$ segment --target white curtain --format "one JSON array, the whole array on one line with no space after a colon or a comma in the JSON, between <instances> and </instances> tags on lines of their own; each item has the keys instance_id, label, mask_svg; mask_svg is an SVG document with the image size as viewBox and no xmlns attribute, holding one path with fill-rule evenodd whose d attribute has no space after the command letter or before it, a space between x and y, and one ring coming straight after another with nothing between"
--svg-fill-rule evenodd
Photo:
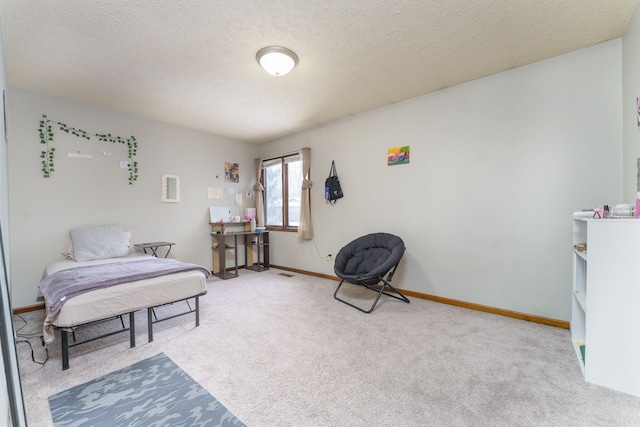
<instances>
[{"instance_id":1,"label":"white curtain","mask_svg":"<svg viewBox=\"0 0 640 427\"><path fill-rule=\"evenodd\" d=\"M311 221L310 198L310 190L313 184L310 179L310 148L306 147L300 150L300 154L302 161L302 174L303 178L301 190L300 222L298 228L298 240L312 240L313 236L313 233Z\"/></svg>"},{"instance_id":2,"label":"white curtain","mask_svg":"<svg viewBox=\"0 0 640 427\"><path fill-rule=\"evenodd\" d=\"M264 187L260 181L262 172L262 159L255 159L256 183L253 188L255 192L256 204L256 222L257 226L265 227L264 199Z\"/></svg>"}]
</instances>

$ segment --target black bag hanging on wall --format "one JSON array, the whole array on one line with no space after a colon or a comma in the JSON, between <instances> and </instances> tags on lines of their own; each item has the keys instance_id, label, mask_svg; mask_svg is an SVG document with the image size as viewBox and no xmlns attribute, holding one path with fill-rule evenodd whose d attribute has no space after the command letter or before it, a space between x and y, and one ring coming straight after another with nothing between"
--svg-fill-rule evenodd
<instances>
[{"instance_id":1,"label":"black bag hanging on wall","mask_svg":"<svg viewBox=\"0 0 640 427\"><path fill-rule=\"evenodd\" d=\"M343 194L337 173L334 160L332 162L329 177L325 181L325 199L329 201L331 204L335 204L336 200L343 197Z\"/></svg>"}]
</instances>

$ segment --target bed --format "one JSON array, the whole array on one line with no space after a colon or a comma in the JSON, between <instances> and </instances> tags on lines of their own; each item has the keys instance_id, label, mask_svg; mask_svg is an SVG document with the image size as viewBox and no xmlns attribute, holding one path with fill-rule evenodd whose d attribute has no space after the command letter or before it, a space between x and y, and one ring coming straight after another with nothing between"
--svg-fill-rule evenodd
<instances>
[{"instance_id":1,"label":"bed","mask_svg":"<svg viewBox=\"0 0 640 427\"><path fill-rule=\"evenodd\" d=\"M83 244L81 238L74 239L74 229L70 233L73 246L72 258L54 262L46 266L39 288L45 300L46 317L43 326L43 340L47 345L55 341L55 330L60 330L62 353L62 370L69 368L68 348L128 330L130 337L130 346L135 347L135 312L146 309L148 318L148 331L149 341L153 341L153 324L177 316L194 313L197 327L199 323L199 297L207 293L206 282L211 273L203 267L170 259L159 259L149 255L129 251L130 242L125 239L117 244L118 250L103 250L97 254L87 256L82 253ZM125 327L123 320L121 329L82 341L69 342L68 333L83 325L118 317L122 319L122 315L129 315L129 328ZM153 308L167 304L190 299L195 299L195 306L182 313L167 318L154 320ZM92 229L89 245L103 245L103 236ZM126 236L120 227L108 231L112 234ZM119 247L121 243L127 247L126 251Z\"/></svg>"}]
</instances>

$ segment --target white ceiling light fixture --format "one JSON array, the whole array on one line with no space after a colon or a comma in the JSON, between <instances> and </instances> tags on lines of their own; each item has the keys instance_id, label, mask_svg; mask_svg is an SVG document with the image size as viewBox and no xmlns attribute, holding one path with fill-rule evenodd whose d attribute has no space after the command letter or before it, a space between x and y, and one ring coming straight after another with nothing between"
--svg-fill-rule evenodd
<instances>
[{"instance_id":1,"label":"white ceiling light fixture","mask_svg":"<svg viewBox=\"0 0 640 427\"><path fill-rule=\"evenodd\" d=\"M283 76L290 72L298 63L298 57L294 52L284 47L272 46L260 49L257 53L256 58L260 65L270 74L276 76Z\"/></svg>"}]
</instances>

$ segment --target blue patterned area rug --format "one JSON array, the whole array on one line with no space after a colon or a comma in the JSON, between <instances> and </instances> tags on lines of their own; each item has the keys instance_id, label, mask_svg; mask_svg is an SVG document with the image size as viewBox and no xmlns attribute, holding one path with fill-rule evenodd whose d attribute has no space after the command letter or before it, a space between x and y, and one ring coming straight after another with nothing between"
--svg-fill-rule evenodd
<instances>
[{"instance_id":1,"label":"blue patterned area rug","mask_svg":"<svg viewBox=\"0 0 640 427\"><path fill-rule=\"evenodd\" d=\"M172 426L243 426L245 425L162 352L157 355L49 397L49 404L55 427L80 426L155 426L159 427Z\"/></svg>"}]
</instances>

